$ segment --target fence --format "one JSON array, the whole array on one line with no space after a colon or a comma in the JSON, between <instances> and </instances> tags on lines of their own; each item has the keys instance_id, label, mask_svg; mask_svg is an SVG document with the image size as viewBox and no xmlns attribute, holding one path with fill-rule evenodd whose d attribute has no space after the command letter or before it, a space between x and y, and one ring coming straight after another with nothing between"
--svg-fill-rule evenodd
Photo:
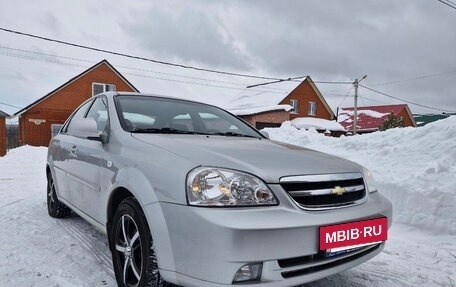
<instances>
[{"instance_id":1,"label":"fence","mask_svg":"<svg viewBox=\"0 0 456 287\"><path fill-rule=\"evenodd\" d=\"M58 124L52 124L50 129L23 129L20 135L20 130L18 125L10 124L6 124L6 134L0 134L1 139L6 139L6 149L8 150L16 148L22 145L43 146L47 146L51 138L58 133L62 125Z\"/></svg>"},{"instance_id":2,"label":"fence","mask_svg":"<svg viewBox=\"0 0 456 287\"><path fill-rule=\"evenodd\" d=\"M6 149L9 150L15 148L19 146L19 129L18 125L14 125L8 124L6 126L6 135L0 135L2 136L6 136Z\"/></svg>"}]
</instances>

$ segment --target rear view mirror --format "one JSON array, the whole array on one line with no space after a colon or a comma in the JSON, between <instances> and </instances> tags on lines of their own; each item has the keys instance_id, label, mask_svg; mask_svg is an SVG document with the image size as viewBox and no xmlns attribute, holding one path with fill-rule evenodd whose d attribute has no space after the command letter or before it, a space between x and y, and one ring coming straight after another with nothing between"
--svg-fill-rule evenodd
<instances>
[{"instance_id":1,"label":"rear view mirror","mask_svg":"<svg viewBox=\"0 0 456 287\"><path fill-rule=\"evenodd\" d=\"M100 133L97 128L97 124L95 120L92 118L83 118L79 119L73 119L68 127L68 133L76 137L85 138L91 140L95 140L102 141L101 138Z\"/></svg>"}]
</instances>

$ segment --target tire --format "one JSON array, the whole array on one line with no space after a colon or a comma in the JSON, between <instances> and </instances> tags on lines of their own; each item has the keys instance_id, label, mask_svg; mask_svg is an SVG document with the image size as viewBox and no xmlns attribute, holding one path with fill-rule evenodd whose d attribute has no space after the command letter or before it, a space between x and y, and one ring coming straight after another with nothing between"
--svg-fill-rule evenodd
<instances>
[{"instance_id":1,"label":"tire","mask_svg":"<svg viewBox=\"0 0 456 287\"><path fill-rule=\"evenodd\" d=\"M110 236L113 264L117 282L119 287L165 287L172 286L162 280L159 272L158 265L155 253L153 249L153 240L144 214L138 202L133 198L127 198L119 204L113 220Z\"/></svg>"},{"instance_id":2,"label":"tire","mask_svg":"<svg viewBox=\"0 0 456 287\"><path fill-rule=\"evenodd\" d=\"M64 218L70 215L72 211L66 205L59 201L56 194L54 181L51 174L49 173L47 177L47 201L48 213L51 217L58 218Z\"/></svg>"}]
</instances>

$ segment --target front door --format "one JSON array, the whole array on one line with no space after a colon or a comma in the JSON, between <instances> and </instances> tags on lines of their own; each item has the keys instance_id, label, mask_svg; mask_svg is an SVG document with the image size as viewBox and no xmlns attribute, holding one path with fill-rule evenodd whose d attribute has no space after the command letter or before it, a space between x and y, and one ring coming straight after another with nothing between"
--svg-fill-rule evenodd
<instances>
[{"instance_id":1,"label":"front door","mask_svg":"<svg viewBox=\"0 0 456 287\"><path fill-rule=\"evenodd\" d=\"M102 212L102 192L100 187L101 173L101 168L104 152L104 144L100 141L83 138L74 136L70 147L68 164L69 188L71 202L73 206L101 224L103 224L102 220L103 216ZM107 106L106 99L101 96L96 98L84 118L93 118L97 124L98 133L107 133L109 129Z\"/></svg>"}]
</instances>

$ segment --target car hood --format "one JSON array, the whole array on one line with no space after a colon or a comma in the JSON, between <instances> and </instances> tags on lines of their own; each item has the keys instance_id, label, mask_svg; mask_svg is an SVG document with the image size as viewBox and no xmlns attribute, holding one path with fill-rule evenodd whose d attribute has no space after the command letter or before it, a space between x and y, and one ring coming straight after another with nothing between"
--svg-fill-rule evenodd
<instances>
[{"instance_id":1,"label":"car hood","mask_svg":"<svg viewBox=\"0 0 456 287\"><path fill-rule=\"evenodd\" d=\"M195 163L195 165L229 168L255 174L268 183L278 183L280 179L285 176L317 174L344 173L349 172L359 172L363 169L353 162L334 156L308 149L271 140L263 139L216 136L190 135L132 134L133 138L156 147L181 156Z\"/></svg>"}]
</instances>

